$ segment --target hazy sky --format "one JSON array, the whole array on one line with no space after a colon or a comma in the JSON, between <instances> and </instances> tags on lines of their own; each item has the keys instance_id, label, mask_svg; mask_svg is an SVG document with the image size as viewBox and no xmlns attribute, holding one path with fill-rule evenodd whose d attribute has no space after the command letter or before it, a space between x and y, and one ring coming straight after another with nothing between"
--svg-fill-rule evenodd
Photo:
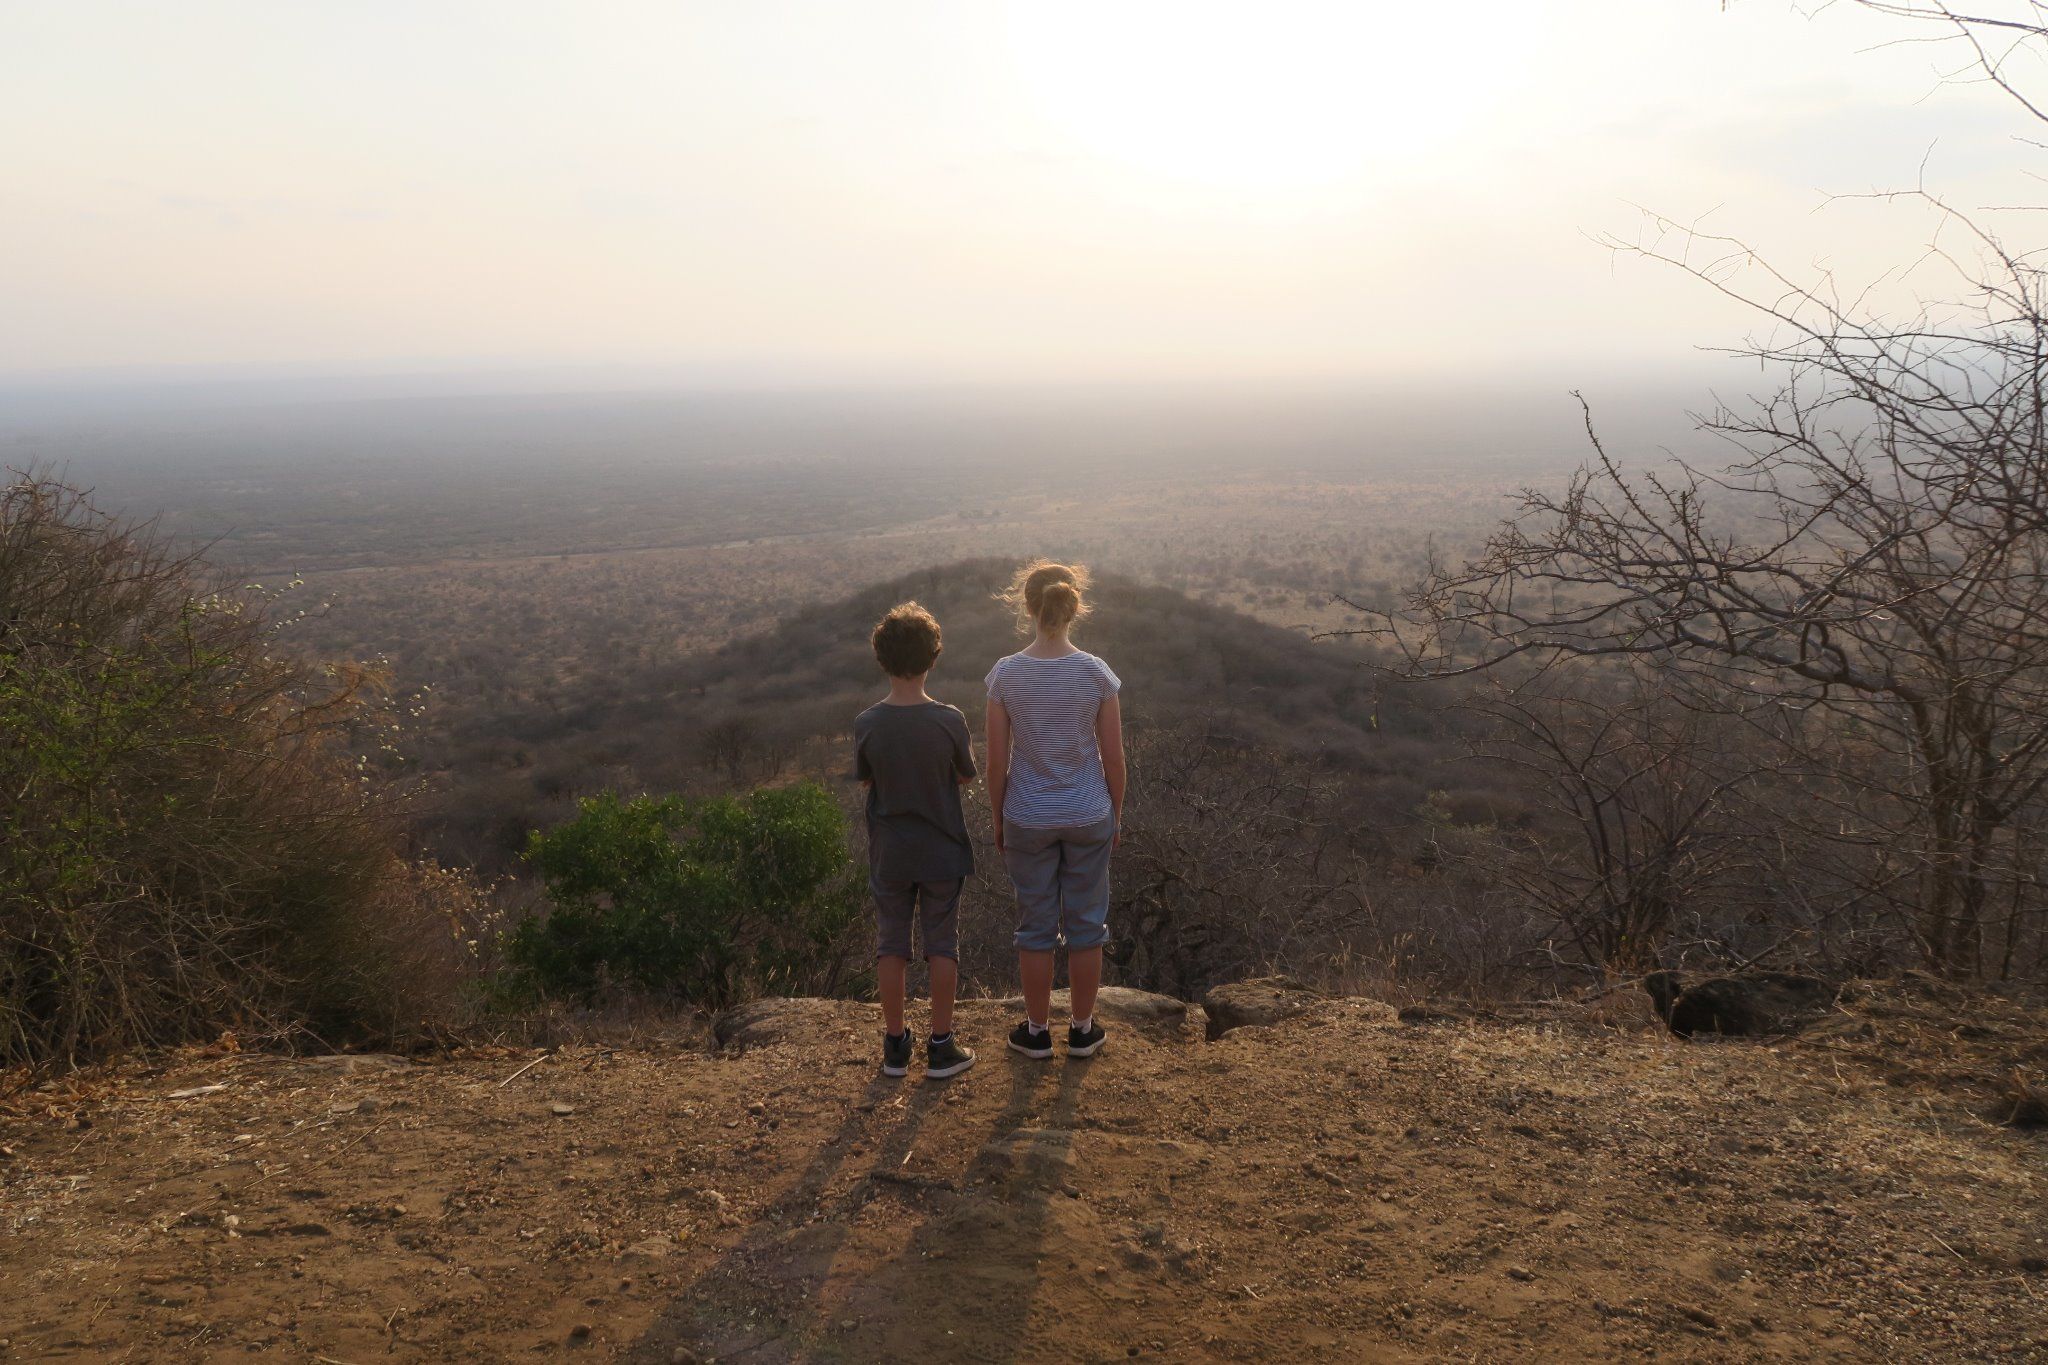
<instances>
[{"instance_id":1,"label":"hazy sky","mask_svg":"<svg viewBox=\"0 0 2048 1365\"><path fill-rule=\"evenodd\" d=\"M1455 5L1091 0L1087 3L419 0L0 0L0 378L111 368L400 370L484 366L627 366L729 378L1314 378L1510 368L1544 376L1667 363L1696 343L1734 340L1743 323L1694 283L1609 257L1588 234L1635 231L1635 203L1744 236L1795 267L1822 261L1853 279L1905 258L1926 224L1903 209L1817 208L1823 193L1910 184L1933 144L1927 179L1967 203L2008 202L2026 191L2022 120L1988 91L1941 86L1929 48L1871 46L1909 32L1840 4L1809 20L1776 0L1471 0Z\"/></svg>"}]
</instances>

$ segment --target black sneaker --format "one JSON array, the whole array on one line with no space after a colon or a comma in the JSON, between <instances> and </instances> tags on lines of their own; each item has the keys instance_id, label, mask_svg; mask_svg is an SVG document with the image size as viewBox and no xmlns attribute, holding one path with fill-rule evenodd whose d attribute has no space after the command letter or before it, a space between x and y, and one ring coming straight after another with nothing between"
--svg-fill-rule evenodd
<instances>
[{"instance_id":1,"label":"black sneaker","mask_svg":"<svg viewBox=\"0 0 2048 1365\"><path fill-rule=\"evenodd\" d=\"M1018 1025L1009 1035L1008 1044L1011 1049L1035 1059L1049 1059L1053 1054L1052 1036L1050 1030L1034 1031L1027 1021Z\"/></svg>"},{"instance_id":2,"label":"black sneaker","mask_svg":"<svg viewBox=\"0 0 2048 1365\"><path fill-rule=\"evenodd\" d=\"M1103 1047L1106 1041L1106 1032L1098 1021L1092 1019L1086 1032L1070 1025L1067 1037L1067 1052L1070 1057L1092 1057Z\"/></svg>"},{"instance_id":3,"label":"black sneaker","mask_svg":"<svg viewBox=\"0 0 2048 1365\"><path fill-rule=\"evenodd\" d=\"M959 1044L954 1036L950 1034L943 1038L929 1041L927 1051L927 1078L940 1079L956 1075L970 1068L975 1062L975 1053Z\"/></svg>"},{"instance_id":4,"label":"black sneaker","mask_svg":"<svg viewBox=\"0 0 2048 1365\"><path fill-rule=\"evenodd\" d=\"M907 1075L915 1044L914 1032L907 1028L902 1035L896 1036L885 1034L882 1071L886 1076L899 1077Z\"/></svg>"}]
</instances>

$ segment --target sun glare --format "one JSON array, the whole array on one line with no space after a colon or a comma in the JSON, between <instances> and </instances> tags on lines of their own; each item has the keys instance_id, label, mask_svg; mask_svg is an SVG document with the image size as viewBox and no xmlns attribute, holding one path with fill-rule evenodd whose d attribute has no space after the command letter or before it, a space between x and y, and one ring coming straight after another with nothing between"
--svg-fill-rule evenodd
<instances>
[{"instance_id":1,"label":"sun glare","mask_svg":"<svg viewBox=\"0 0 2048 1365\"><path fill-rule=\"evenodd\" d=\"M1040 115L1071 144L1137 172L1248 195L1289 195L1351 181L1440 150L1495 101L1512 69L1511 46L1495 28L1482 48L1426 19L1387 7L1346 4L1227 5L1140 0L1136 3L1046 4L1026 7L1013 19L1012 44L1019 71Z\"/></svg>"}]
</instances>

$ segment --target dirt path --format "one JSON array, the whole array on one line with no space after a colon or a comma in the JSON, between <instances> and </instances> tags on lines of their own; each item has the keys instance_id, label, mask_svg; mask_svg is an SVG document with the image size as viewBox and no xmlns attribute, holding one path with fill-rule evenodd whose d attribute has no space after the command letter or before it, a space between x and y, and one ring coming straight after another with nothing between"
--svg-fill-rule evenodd
<instances>
[{"instance_id":1,"label":"dirt path","mask_svg":"<svg viewBox=\"0 0 2048 1365\"><path fill-rule=\"evenodd\" d=\"M1981 1056L1926 1019L1850 1018L1824 1038L1783 1046L1692 1044L1565 1019L1399 1024L1384 1005L1347 1001L1209 1045L1194 1022L1124 1018L1101 1059L1032 1064L1000 1048L1004 1007L977 1003L963 1016L982 1063L954 1083L878 1078L871 1006L792 1001L736 1052L565 1050L505 1083L534 1054L505 1052L421 1065L198 1054L116 1069L37 1093L0 1127L0 1355L16 1359L512 1360L564 1354L645 1361L1514 1360L1518 1359L1927 1360L2048 1358L2048 1190L2043 1139L1980 1118ZM1969 1026L2009 1054L2040 1058L2039 1022L2017 1016Z\"/></svg>"}]
</instances>

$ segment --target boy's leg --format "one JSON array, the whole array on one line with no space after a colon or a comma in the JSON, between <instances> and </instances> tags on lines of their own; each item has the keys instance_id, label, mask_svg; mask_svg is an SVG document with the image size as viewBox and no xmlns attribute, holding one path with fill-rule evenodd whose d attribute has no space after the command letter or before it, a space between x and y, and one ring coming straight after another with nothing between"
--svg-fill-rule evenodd
<instances>
[{"instance_id":1,"label":"boy's leg","mask_svg":"<svg viewBox=\"0 0 2048 1365\"><path fill-rule=\"evenodd\" d=\"M893 1037L904 1032L904 1007L907 966L911 951L911 924L915 909L916 884L894 882L871 876L871 886L877 913L877 981L886 1029Z\"/></svg>"},{"instance_id":2,"label":"boy's leg","mask_svg":"<svg viewBox=\"0 0 2048 1365\"><path fill-rule=\"evenodd\" d=\"M892 1036L900 1036L905 1030L904 1014L908 957L891 955L877 958L878 985L886 1031Z\"/></svg>"},{"instance_id":3,"label":"boy's leg","mask_svg":"<svg viewBox=\"0 0 2048 1365\"><path fill-rule=\"evenodd\" d=\"M957 879L940 882L921 883L919 889L922 938L929 974L931 1005L930 1033L940 1038L952 1032L958 973L958 943L957 912L964 881Z\"/></svg>"},{"instance_id":4,"label":"boy's leg","mask_svg":"<svg viewBox=\"0 0 2048 1365\"><path fill-rule=\"evenodd\" d=\"M949 957L933 957L928 959L931 999L931 1017L930 1030L933 1035L942 1037L952 1032L958 973L957 961Z\"/></svg>"}]
</instances>

